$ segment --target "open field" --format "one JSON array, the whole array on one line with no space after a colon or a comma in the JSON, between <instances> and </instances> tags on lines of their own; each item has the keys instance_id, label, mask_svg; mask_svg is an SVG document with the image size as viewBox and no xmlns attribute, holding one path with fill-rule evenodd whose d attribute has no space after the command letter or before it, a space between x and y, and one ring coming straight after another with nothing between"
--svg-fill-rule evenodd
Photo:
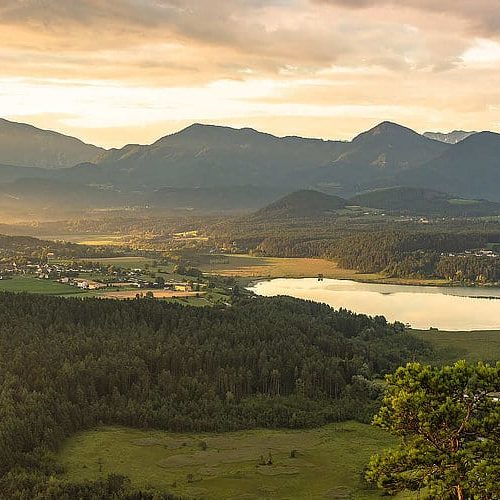
<instances>
[{"instance_id":1,"label":"open field","mask_svg":"<svg viewBox=\"0 0 500 500\"><path fill-rule=\"evenodd\" d=\"M0 280L0 291L20 293L24 292L51 295L74 295L84 293L75 287L50 280L46 280L29 277L17 276L11 279Z\"/></svg>"},{"instance_id":2,"label":"open field","mask_svg":"<svg viewBox=\"0 0 500 500\"><path fill-rule=\"evenodd\" d=\"M110 234L104 235L105 234L74 233L65 233L63 234L44 234L36 237L47 240L57 240L92 246L115 246L123 244L123 235Z\"/></svg>"},{"instance_id":3,"label":"open field","mask_svg":"<svg viewBox=\"0 0 500 500\"><path fill-rule=\"evenodd\" d=\"M334 274L340 272L336 263L320 259L284 258L258 257L247 255L226 255L220 259L214 259L209 263L204 264L200 266L203 272L228 276L255 277L314 277L321 273L328 277L333 277Z\"/></svg>"},{"instance_id":4,"label":"open field","mask_svg":"<svg viewBox=\"0 0 500 500\"><path fill-rule=\"evenodd\" d=\"M195 297L203 295L203 292L191 292L177 291L154 289L136 289L132 290L106 291L98 295L103 298L124 300L125 299L132 299L136 298L137 294L142 294L144 295L149 292L153 293L154 298L164 299L175 298Z\"/></svg>"},{"instance_id":5,"label":"open field","mask_svg":"<svg viewBox=\"0 0 500 500\"><path fill-rule=\"evenodd\" d=\"M322 273L325 278L342 279L349 279L357 281L390 284L437 285L448 285L449 281L436 279L415 279L389 278L381 274L363 274L356 271L339 267L337 262L323 259L311 258L286 258L260 257L238 254L240 255L225 255L221 258L214 258L200 266L201 270L206 273L251 278L286 278L315 277Z\"/></svg>"},{"instance_id":6,"label":"open field","mask_svg":"<svg viewBox=\"0 0 500 500\"><path fill-rule=\"evenodd\" d=\"M460 359L464 359L471 362L484 361L489 361L494 362L500 360L500 331L483 331L461 332L452 332L425 330L426 331L414 330L416 336L430 342L436 350L435 358L444 363L450 363Z\"/></svg>"},{"instance_id":7,"label":"open field","mask_svg":"<svg viewBox=\"0 0 500 500\"><path fill-rule=\"evenodd\" d=\"M66 442L59 455L59 460L66 470L65 476L72 480L91 479L114 472L129 476L133 484L139 486L155 486L177 494L206 499L235 498L249 499L280 498L298 499L315 498L345 499L350 498L365 499L382 497L379 492L364 489L360 479L361 472L371 454L393 444L392 438L383 431L363 424L348 422L311 430L258 430L219 434L176 434L159 431L146 431L113 427L101 428L77 434ZM262 456L266 461L271 455L273 465L259 465ZM289 456L296 449L296 459Z\"/></svg>"}]
</instances>

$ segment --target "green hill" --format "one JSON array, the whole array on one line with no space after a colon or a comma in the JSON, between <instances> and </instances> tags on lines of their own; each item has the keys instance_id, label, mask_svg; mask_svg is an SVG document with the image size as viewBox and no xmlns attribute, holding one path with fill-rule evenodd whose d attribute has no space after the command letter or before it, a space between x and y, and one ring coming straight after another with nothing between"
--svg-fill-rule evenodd
<instances>
[{"instance_id":1,"label":"green hill","mask_svg":"<svg viewBox=\"0 0 500 500\"><path fill-rule=\"evenodd\" d=\"M339 197L330 195L314 190L301 190L292 193L259 210L255 215L256 217L283 218L317 217L329 214L346 207L346 200Z\"/></svg>"}]
</instances>

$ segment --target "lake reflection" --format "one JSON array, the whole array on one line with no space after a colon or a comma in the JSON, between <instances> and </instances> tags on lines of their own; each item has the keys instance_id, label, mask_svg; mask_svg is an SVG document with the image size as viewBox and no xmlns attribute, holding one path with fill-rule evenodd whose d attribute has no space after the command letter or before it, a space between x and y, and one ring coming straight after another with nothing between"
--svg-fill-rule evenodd
<instances>
[{"instance_id":1,"label":"lake reflection","mask_svg":"<svg viewBox=\"0 0 500 500\"><path fill-rule=\"evenodd\" d=\"M320 281L314 278L296 279L281 278L257 283L249 289L259 295L266 296L286 295L328 304L335 308L345 308L353 311L370 315L383 315L390 321L399 321L410 324L413 328L426 329L433 327L449 331L472 330L491 330L500 329L500 289L486 288L444 287L433 287L373 284L360 283L352 281L327 279Z\"/></svg>"}]
</instances>

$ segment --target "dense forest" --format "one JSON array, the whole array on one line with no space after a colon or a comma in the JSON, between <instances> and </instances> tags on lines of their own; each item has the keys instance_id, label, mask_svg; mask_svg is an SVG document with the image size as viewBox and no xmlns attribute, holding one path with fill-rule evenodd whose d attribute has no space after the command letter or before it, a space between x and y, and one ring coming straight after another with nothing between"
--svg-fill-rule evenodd
<instances>
[{"instance_id":1,"label":"dense forest","mask_svg":"<svg viewBox=\"0 0 500 500\"><path fill-rule=\"evenodd\" d=\"M371 318L342 310L335 311L324 305L287 298L263 299L243 299L230 308L191 308L144 299L128 301L61 299L53 297L2 293L0 300L0 496L11 498L48 498L44 495L51 487L73 492L75 488L112 488L106 483L72 485L50 478L60 470L52 456L65 438L77 431L103 423L178 431L223 431L256 427L305 427L349 419L369 421L378 406L381 388L378 379L407 361L430 353L427 346L406 332L401 324L388 324L383 317ZM120 478L110 478L112 485L124 486Z\"/></svg>"}]
</instances>

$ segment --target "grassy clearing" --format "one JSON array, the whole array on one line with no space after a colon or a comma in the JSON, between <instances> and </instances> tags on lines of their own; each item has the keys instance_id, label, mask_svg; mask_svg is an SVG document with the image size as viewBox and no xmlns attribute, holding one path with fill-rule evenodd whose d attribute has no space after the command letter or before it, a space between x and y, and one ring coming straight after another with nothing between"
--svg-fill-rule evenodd
<instances>
[{"instance_id":1,"label":"grassy clearing","mask_svg":"<svg viewBox=\"0 0 500 500\"><path fill-rule=\"evenodd\" d=\"M449 281L437 279L415 279L389 278L379 273L363 274L353 270L341 268L337 262L323 259L309 258L285 258L259 257L248 255L224 255L223 258L214 258L210 261L200 266L201 270L206 273L249 278L288 278L315 277L322 273L325 278L342 279L349 279L357 281L378 283L395 284L434 285L448 285Z\"/></svg>"},{"instance_id":2,"label":"grassy clearing","mask_svg":"<svg viewBox=\"0 0 500 500\"><path fill-rule=\"evenodd\" d=\"M65 233L63 234L45 234L40 236L41 239L50 240L58 240L90 246L114 246L123 244L123 235L107 234L71 233L72 234Z\"/></svg>"},{"instance_id":3,"label":"grassy clearing","mask_svg":"<svg viewBox=\"0 0 500 500\"><path fill-rule=\"evenodd\" d=\"M464 359L471 362L484 361L497 362L500 358L500 331L482 331L460 332L452 332L429 330L424 331L418 330L413 330L418 337L430 342L436 350L434 358L444 363L451 363L460 359Z\"/></svg>"},{"instance_id":4,"label":"grassy clearing","mask_svg":"<svg viewBox=\"0 0 500 500\"><path fill-rule=\"evenodd\" d=\"M259 430L220 434L175 434L159 431L146 431L122 428L101 428L75 435L65 444L58 457L66 471L65 476L72 480L94 479L113 472L127 475L136 486L155 486L182 495L206 499L235 498L253 499L270 498L338 498L368 499L381 497L378 492L364 489L360 479L361 472L371 454L394 443L392 438L382 431L363 424L349 422L312 430ZM259 465L261 457L267 458L272 455L272 465ZM295 459L290 457L291 450L297 450Z\"/></svg>"},{"instance_id":5,"label":"grassy clearing","mask_svg":"<svg viewBox=\"0 0 500 500\"><path fill-rule=\"evenodd\" d=\"M352 275L356 271L341 269L336 262L321 259L307 258L285 258L259 257L248 255L225 255L220 258L213 258L211 262L200 265L201 270L207 273L229 276L254 277L315 277L319 274L323 274L326 277L347 277Z\"/></svg>"},{"instance_id":6,"label":"grassy clearing","mask_svg":"<svg viewBox=\"0 0 500 500\"><path fill-rule=\"evenodd\" d=\"M0 280L0 291L20 293L24 292L29 293L53 295L70 295L81 294L82 291L72 286L48 280L39 279L32 277L27 277L17 276L13 278L5 280Z\"/></svg>"}]
</instances>

